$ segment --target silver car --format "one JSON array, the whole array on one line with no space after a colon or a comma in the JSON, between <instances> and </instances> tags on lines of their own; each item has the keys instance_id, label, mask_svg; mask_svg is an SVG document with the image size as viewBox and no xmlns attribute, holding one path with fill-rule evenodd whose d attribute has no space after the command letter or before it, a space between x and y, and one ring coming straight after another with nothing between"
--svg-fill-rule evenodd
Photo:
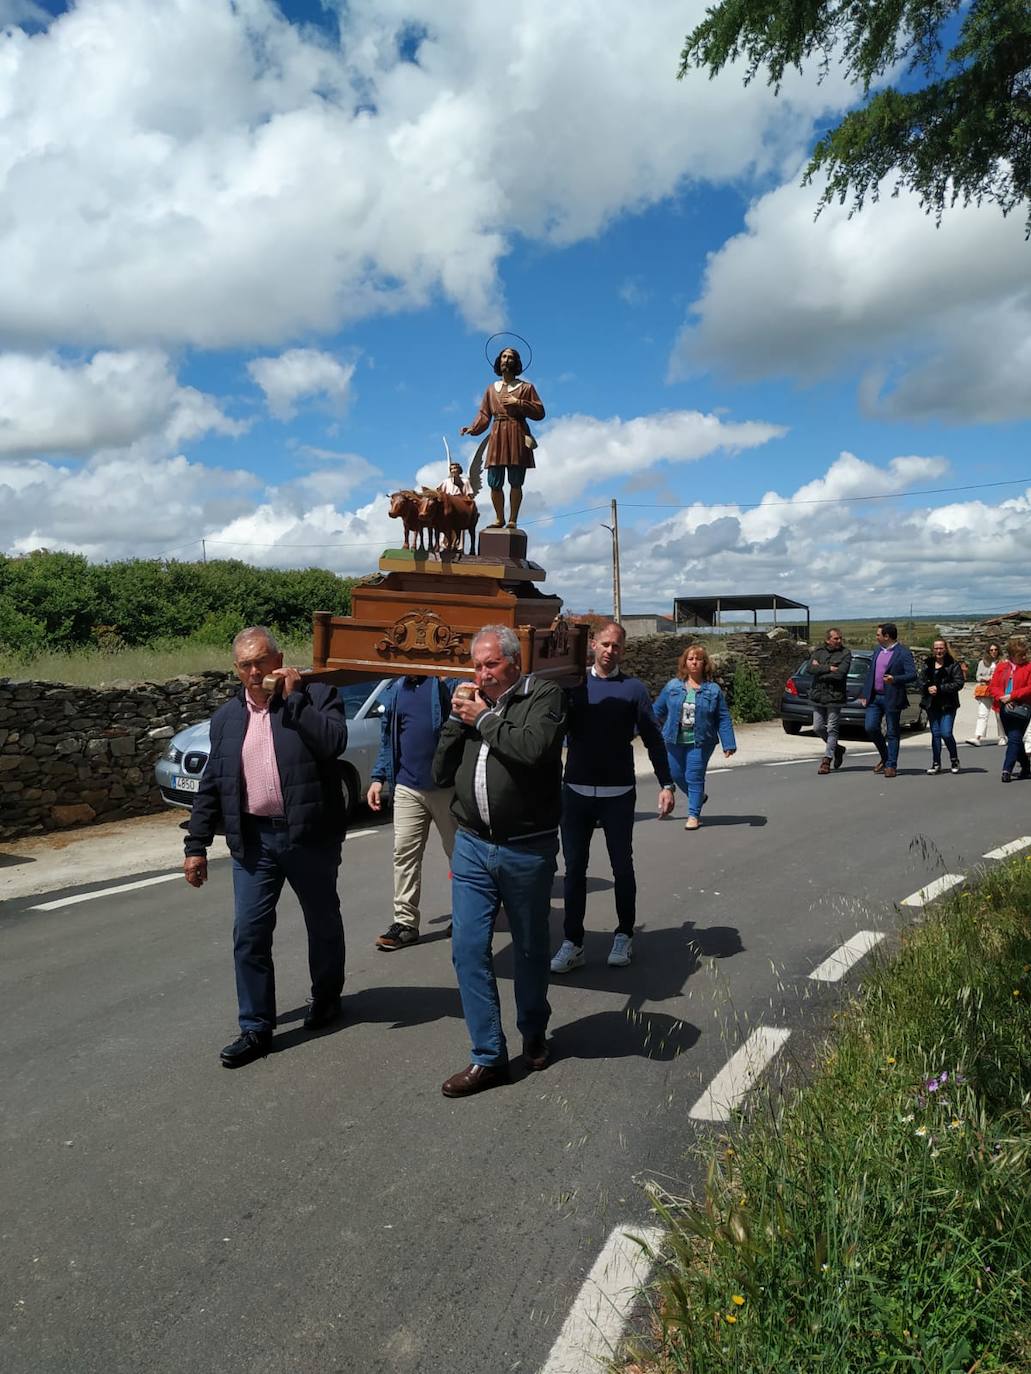
<instances>
[{"instance_id":1,"label":"silver car","mask_svg":"<svg viewBox=\"0 0 1031 1374\"><path fill-rule=\"evenodd\" d=\"M369 787L371 770L379 750L384 691L394 679L384 678L352 683L339 687L348 723L348 742L341 759L341 772L348 818L352 818ZM209 720L180 730L170 741L167 750L155 765L155 778L164 800L171 805L190 808L210 752Z\"/></svg>"}]
</instances>

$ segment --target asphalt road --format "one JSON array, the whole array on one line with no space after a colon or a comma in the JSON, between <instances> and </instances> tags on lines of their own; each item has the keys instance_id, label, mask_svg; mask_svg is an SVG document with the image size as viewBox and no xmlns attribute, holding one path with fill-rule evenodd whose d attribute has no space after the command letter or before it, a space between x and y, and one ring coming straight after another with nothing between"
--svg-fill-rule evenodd
<instances>
[{"instance_id":1,"label":"asphalt road","mask_svg":"<svg viewBox=\"0 0 1031 1374\"><path fill-rule=\"evenodd\" d=\"M689 1119L689 1108L753 1025L776 1024L803 1035L840 994L807 974L858 929L893 930L913 917L894 904L942 873L971 873L985 851L1031 831L1031 784L999 785L1000 749L964 750L965 774L924 777L928 749L909 745L897 780L876 778L855 744L841 773L818 779L813 764L741 767L711 776L704 828L693 834L645 813L655 788L643 787L637 838L639 925L632 968L612 971L604 963L614 922L601 838L592 857L587 967L552 985L555 1063L542 1075L515 1074L511 1086L462 1102L442 1098L440 1081L467 1062L467 1042L449 957L447 868L437 847L428 864L422 942L387 956L372 944L389 919L390 837L386 828L347 841L341 883L349 945L346 1024L312 1036L300 1028L307 988L303 930L293 898L284 898L276 947L281 1019L273 1055L238 1072L221 1069L217 1050L235 1034L229 865L221 861L200 893L175 880L45 912L31 908L77 888L0 905L0 1011L5 1059L0 1187L0 1365L7 1371L125 1374L315 1371L492 1374L540 1371L581 1284L613 1226L646 1220L643 1178L689 1188L695 1176L688 1148L713 1126ZM495 940L507 1027L516 1052L508 936ZM552 921L560 939L558 886Z\"/></svg>"}]
</instances>

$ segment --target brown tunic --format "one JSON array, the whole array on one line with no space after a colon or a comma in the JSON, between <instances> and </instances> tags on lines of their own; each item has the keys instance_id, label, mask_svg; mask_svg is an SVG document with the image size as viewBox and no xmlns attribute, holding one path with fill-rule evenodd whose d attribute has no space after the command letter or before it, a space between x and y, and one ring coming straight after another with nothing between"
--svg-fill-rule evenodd
<instances>
[{"instance_id":1,"label":"brown tunic","mask_svg":"<svg viewBox=\"0 0 1031 1374\"><path fill-rule=\"evenodd\" d=\"M526 441L529 436L528 419L538 421L544 419L545 411L533 384L519 380L510 391L503 383L500 392L494 384L489 385L485 391L476 420L468 428L468 432L475 436L483 433L493 421L493 427L488 442L485 466L512 466L530 468L535 467L533 452Z\"/></svg>"}]
</instances>

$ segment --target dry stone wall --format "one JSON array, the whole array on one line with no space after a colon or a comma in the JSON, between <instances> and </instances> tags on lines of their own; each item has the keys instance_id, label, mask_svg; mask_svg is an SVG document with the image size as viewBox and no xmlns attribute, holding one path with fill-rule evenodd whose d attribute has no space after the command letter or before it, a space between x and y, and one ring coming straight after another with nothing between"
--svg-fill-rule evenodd
<instances>
[{"instance_id":1,"label":"dry stone wall","mask_svg":"<svg viewBox=\"0 0 1031 1374\"><path fill-rule=\"evenodd\" d=\"M726 636L714 656L716 676L733 706L732 691L734 673L739 663L748 662L754 668L775 712L779 705L786 679L799 665L805 657L808 646L792 639L783 632L747 631ZM639 677L645 682L653 698L675 673L678 659L691 638L683 634L657 634L628 641L624 665L626 671Z\"/></svg>"},{"instance_id":2,"label":"dry stone wall","mask_svg":"<svg viewBox=\"0 0 1031 1374\"><path fill-rule=\"evenodd\" d=\"M176 731L206 718L228 698L237 683L232 673L206 672L161 683L116 683L97 689L50 683L0 680L0 839L160 810L164 804L154 782L153 767Z\"/></svg>"},{"instance_id":3,"label":"dry stone wall","mask_svg":"<svg viewBox=\"0 0 1031 1374\"><path fill-rule=\"evenodd\" d=\"M980 622L943 623L936 626L937 634L947 639L957 657L964 659L973 667L990 642L998 642L1004 651L1007 639L1015 635L1025 636L1031 641L1031 611L1015 611L1005 615L991 618Z\"/></svg>"}]
</instances>

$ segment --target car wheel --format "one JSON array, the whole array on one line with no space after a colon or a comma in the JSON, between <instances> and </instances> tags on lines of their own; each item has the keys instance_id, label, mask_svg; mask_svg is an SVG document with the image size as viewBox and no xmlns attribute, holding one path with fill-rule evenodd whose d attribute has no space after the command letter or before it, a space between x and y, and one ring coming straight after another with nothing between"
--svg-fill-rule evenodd
<instances>
[{"instance_id":1,"label":"car wheel","mask_svg":"<svg viewBox=\"0 0 1031 1374\"><path fill-rule=\"evenodd\" d=\"M782 719L782 726L785 733L792 736L800 734L803 728L802 722L786 719Z\"/></svg>"},{"instance_id":2,"label":"car wheel","mask_svg":"<svg viewBox=\"0 0 1031 1374\"><path fill-rule=\"evenodd\" d=\"M357 776L351 767L345 766L342 770L341 782L344 799L346 821L349 825L353 820L358 809L360 788Z\"/></svg>"}]
</instances>

